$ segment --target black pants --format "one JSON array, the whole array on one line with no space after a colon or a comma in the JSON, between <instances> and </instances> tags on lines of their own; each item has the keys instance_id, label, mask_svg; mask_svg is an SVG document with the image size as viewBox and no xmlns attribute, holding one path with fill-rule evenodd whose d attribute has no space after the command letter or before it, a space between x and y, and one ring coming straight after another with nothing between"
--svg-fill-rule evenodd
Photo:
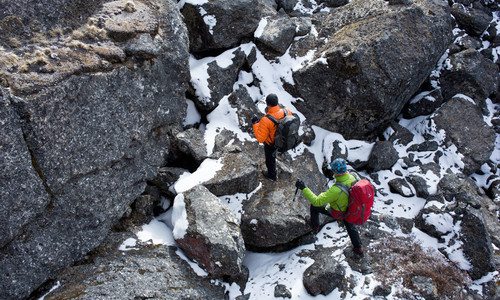
<instances>
[{"instance_id":1,"label":"black pants","mask_svg":"<svg viewBox=\"0 0 500 300\"><path fill-rule=\"evenodd\" d=\"M274 145L275 144L269 145L266 143L264 143L265 161L269 177L274 178L276 178L277 174L276 165L276 149Z\"/></svg>"},{"instance_id":2,"label":"black pants","mask_svg":"<svg viewBox=\"0 0 500 300\"><path fill-rule=\"evenodd\" d=\"M348 234L350 238L352 245L356 248L362 248L362 246L359 234L357 229L355 225L344 220L343 221L345 226ZM326 209L325 211L325 206L315 207L317 206L310 205L311 224L314 228L315 227L319 226L319 214L321 213L323 214L331 217L331 216Z\"/></svg>"}]
</instances>

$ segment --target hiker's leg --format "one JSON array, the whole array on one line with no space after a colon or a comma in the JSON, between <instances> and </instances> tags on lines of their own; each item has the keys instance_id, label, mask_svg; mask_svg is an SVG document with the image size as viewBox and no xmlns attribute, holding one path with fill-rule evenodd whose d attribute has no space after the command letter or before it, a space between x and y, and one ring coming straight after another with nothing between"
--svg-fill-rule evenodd
<instances>
[{"instance_id":1,"label":"hiker's leg","mask_svg":"<svg viewBox=\"0 0 500 300\"><path fill-rule=\"evenodd\" d=\"M354 247L355 248L359 249L363 247L362 246L358 230L357 231L356 225L355 225L344 220L344 223L347 230L347 232Z\"/></svg>"},{"instance_id":2,"label":"hiker's leg","mask_svg":"<svg viewBox=\"0 0 500 300\"><path fill-rule=\"evenodd\" d=\"M320 213L330 216L326 210L325 211L325 206L315 207L317 206L310 205L310 214L311 226L314 228L319 228L319 215Z\"/></svg>"},{"instance_id":3,"label":"hiker's leg","mask_svg":"<svg viewBox=\"0 0 500 300\"><path fill-rule=\"evenodd\" d=\"M269 177L272 178L276 178L277 173L276 168L276 158L274 154L276 149L274 145L269 145L266 143L264 143L265 161Z\"/></svg>"}]
</instances>

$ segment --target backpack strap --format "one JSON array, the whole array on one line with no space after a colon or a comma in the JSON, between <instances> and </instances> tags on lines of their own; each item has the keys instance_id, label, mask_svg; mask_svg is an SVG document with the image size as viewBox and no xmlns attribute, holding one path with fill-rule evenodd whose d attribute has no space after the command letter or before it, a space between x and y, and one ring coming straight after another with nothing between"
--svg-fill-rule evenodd
<instances>
[{"instance_id":1,"label":"backpack strap","mask_svg":"<svg viewBox=\"0 0 500 300\"><path fill-rule=\"evenodd\" d=\"M285 107L283 107L284 116L282 117L285 118L288 114L288 109Z\"/></svg>"},{"instance_id":2,"label":"backpack strap","mask_svg":"<svg viewBox=\"0 0 500 300\"><path fill-rule=\"evenodd\" d=\"M264 115L269 119L275 124L277 125L278 124L278 120L276 118L269 114ZM285 107L283 107L282 110L284 113L284 114L283 118L287 116L288 114L288 109Z\"/></svg>"},{"instance_id":3,"label":"backpack strap","mask_svg":"<svg viewBox=\"0 0 500 300\"><path fill-rule=\"evenodd\" d=\"M343 192L347 195L349 196L349 189L345 184L338 182L337 182L333 185L337 187L341 190L341 194Z\"/></svg>"},{"instance_id":4,"label":"backpack strap","mask_svg":"<svg viewBox=\"0 0 500 300\"><path fill-rule=\"evenodd\" d=\"M278 124L278 120L276 118L269 114L266 114L266 117L272 121L273 123L277 125Z\"/></svg>"}]
</instances>

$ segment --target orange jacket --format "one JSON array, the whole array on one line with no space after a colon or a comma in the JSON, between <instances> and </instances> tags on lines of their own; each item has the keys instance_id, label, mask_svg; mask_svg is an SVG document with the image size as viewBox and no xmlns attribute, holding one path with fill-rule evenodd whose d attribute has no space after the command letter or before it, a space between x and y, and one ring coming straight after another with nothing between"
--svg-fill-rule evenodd
<instances>
[{"instance_id":1,"label":"orange jacket","mask_svg":"<svg viewBox=\"0 0 500 300\"><path fill-rule=\"evenodd\" d=\"M273 144L276 132L277 127L266 115L269 114L278 120L279 120L285 117L285 111L278 105L269 108L267 114L263 117L262 117L258 123L253 124L253 128L255 136L259 143L266 143L269 145ZM289 109L287 109L288 115L292 115Z\"/></svg>"}]
</instances>

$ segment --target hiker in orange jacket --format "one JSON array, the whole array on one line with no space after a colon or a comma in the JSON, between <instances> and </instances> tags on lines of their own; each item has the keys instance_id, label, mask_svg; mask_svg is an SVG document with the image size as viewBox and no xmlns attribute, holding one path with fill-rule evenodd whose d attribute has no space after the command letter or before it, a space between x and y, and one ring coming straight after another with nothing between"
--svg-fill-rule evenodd
<instances>
[{"instance_id":1,"label":"hiker in orange jacket","mask_svg":"<svg viewBox=\"0 0 500 300\"><path fill-rule=\"evenodd\" d=\"M276 159L276 148L274 144L274 140L277 127L273 121L266 116L271 115L277 120L284 118L287 111L289 116L292 113L288 110L283 110L279 105L278 98L276 94L269 94L266 98L266 102L267 106L266 111L266 115L259 120L255 115L252 119L253 127L255 136L259 143L264 143L265 163L266 163L267 171L262 172L264 176L274 181L277 180Z\"/></svg>"}]
</instances>

